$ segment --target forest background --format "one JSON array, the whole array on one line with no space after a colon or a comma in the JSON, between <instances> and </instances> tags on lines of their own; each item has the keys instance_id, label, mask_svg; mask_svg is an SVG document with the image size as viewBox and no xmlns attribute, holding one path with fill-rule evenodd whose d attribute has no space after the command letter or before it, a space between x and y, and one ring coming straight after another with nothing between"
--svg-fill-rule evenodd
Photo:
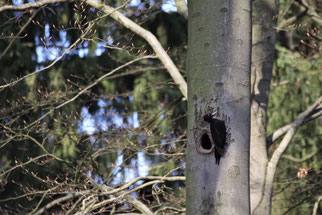
<instances>
[{"instance_id":1,"label":"forest background","mask_svg":"<svg viewBox=\"0 0 322 215\"><path fill-rule=\"evenodd\" d=\"M0 209L2 214L44 214L48 213L81 214L87 212L113 214L134 212L164 214L185 213L185 151L187 135L187 101L165 65L156 55L149 42L141 37L125 24L109 17L116 10L154 35L186 80L187 32L187 10L178 3L183 1L109 1L104 3L115 9L107 13L83 1L44 0L45 4L24 8L23 6L38 1L0 1L0 137ZM321 20L322 1L309 0L279 0L278 22L275 27L277 37L276 41L273 73L267 113L267 137L275 131L290 123L319 99L322 93ZM317 118L302 125L279 161L275 177L272 204L272 214L308 214L321 212L321 165L322 117ZM272 153L278 147L273 144L268 152ZM8 9L9 4L17 7Z\"/></svg>"}]
</instances>

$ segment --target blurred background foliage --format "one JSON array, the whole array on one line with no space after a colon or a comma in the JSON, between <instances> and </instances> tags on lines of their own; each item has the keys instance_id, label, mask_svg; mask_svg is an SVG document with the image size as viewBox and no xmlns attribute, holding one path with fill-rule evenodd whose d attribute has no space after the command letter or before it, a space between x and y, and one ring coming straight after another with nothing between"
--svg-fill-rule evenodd
<instances>
[{"instance_id":1,"label":"blurred background foliage","mask_svg":"<svg viewBox=\"0 0 322 215\"><path fill-rule=\"evenodd\" d=\"M84 190L88 185L88 175L99 183L118 186L136 177L145 175L164 176L184 175L186 130L186 102L161 63L155 59L146 59L138 61L111 75L87 91L75 100L52 112L38 123L37 119L77 95L80 91L100 77L118 67L145 54L152 54L152 50L144 40L111 19L107 17L96 22L90 34L51 68L28 78L12 87L2 90L0 94L0 122L1 126L0 159L0 209L11 215L20 212L30 212L42 200L44 205L68 190ZM277 29L278 41L276 47L276 58L271 86L268 117L268 133L294 120L297 115L308 108L321 94L322 89L321 26L308 13L298 16L303 10L302 1L280 0L279 25ZM31 23L16 40L5 55L0 59L1 85L45 67L64 53L86 31L86 23L95 19L103 14L79 1L73 3L62 3L24 12L5 11L0 13L0 49L2 54L12 40L9 35L15 35L28 20L32 13L37 13ZM307 124L300 129L292 143L288 148L286 154L298 159L304 158L314 152L318 153L301 163L285 158L280 161L274 190L273 207L273 214L311 214L314 203L321 194L321 166L322 118ZM184 76L185 72L187 45L187 20L174 11L165 11L163 6L172 4L173 10L175 6L172 1L152 0L133 1L120 11L129 18L154 33ZM184 208L184 183L170 182L156 187L152 185L141 190L134 195L156 210L162 206L172 206ZM321 1L306 0L311 12L321 12ZM304 178L296 177L300 168L310 168L310 173ZM55 192L45 198L36 192L53 188ZM123 1L115 0L106 2L109 6L118 7ZM121 204L119 211L132 211L131 205ZM14 167L27 161L26 165L16 168ZM57 205L52 211L63 209ZM18 3L8 0L7 4ZM146 182L141 180L135 186ZM112 210L111 205L106 211Z\"/></svg>"},{"instance_id":2,"label":"blurred background foliage","mask_svg":"<svg viewBox=\"0 0 322 215\"><path fill-rule=\"evenodd\" d=\"M300 1L280 0L279 17L279 24L277 30L276 58L274 66L268 110L268 134L294 120L300 113L304 111L318 99L322 94L322 61L321 54L322 46L321 23L317 22L311 14L321 14L322 8L321 1ZM311 214L315 203L322 194L321 178L322 138L322 119L321 117L302 126L297 132L292 142L287 149L279 163L275 180L272 214ZM310 171L302 178L300 173L301 168L305 168ZM320 201L319 206L318 214L322 212ZM277 147L272 146L271 152ZM307 10L313 11L309 14Z\"/></svg>"},{"instance_id":3,"label":"blurred background foliage","mask_svg":"<svg viewBox=\"0 0 322 215\"><path fill-rule=\"evenodd\" d=\"M28 78L11 87L7 88L0 93L0 115L1 131L0 164L1 172L0 183L1 189L0 210L7 214L28 213L42 200L41 206L71 190L86 190L86 186L90 186L86 177L90 176L99 183L118 186L139 176L183 175L186 119L186 103L171 78L158 60L152 59L141 60L116 72L88 90L75 100L52 112L38 123L37 119L71 99L81 90L101 76L126 63L147 54L153 54L152 50L145 41L110 18L104 18L97 21L91 32L59 61L49 69ZM60 56L86 32L86 24L103 14L79 1L74 3L63 3L24 12L7 11L0 13L1 31L0 50L4 51L11 41L8 35L16 35L20 28L28 21L30 14L37 12L35 17L0 61L1 75L1 85L41 69L45 67ZM162 10L163 1L135 1L120 10L131 19L154 33L166 49L170 48L168 52L182 71L184 71L187 34L187 21L176 13L168 13ZM184 187L182 183L169 182L158 186L149 186L134 195L150 206L161 207L176 205L183 208ZM132 206L121 202L117 209L121 211L133 211ZM108 1L109 6L119 7L122 1ZM43 199L41 191L52 189L51 193ZM7 1L9 5L23 3ZM57 206L51 212L63 209ZM146 182L141 180L134 187ZM106 211L113 210L110 205ZM28 164L14 167L24 163Z\"/></svg>"}]
</instances>

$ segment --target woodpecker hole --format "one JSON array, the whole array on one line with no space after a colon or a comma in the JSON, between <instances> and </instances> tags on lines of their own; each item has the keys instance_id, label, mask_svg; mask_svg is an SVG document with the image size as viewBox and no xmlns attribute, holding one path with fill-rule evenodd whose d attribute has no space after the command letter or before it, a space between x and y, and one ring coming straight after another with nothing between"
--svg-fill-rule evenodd
<instances>
[{"instance_id":1,"label":"woodpecker hole","mask_svg":"<svg viewBox=\"0 0 322 215\"><path fill-rule=\"evenodd\" d=\"M201 132L201 134L198 139L199 141L195 142L197 143L197 151L200 153L204 154L208 154L214 151L214 145L211 139L210 134L207 130L205 130Z\"/></svg>"},{"instance_id":2,"label":"woodpecker hole","mask_svg":"<svg viewBox=\"0 0 322 215\"><path fill-rule=\"evenodd\" d=\"M201 147L206 150L210 150L212 145L209 137L207 134L203 134L201 138Z\"/></svg>"}]
</instances>

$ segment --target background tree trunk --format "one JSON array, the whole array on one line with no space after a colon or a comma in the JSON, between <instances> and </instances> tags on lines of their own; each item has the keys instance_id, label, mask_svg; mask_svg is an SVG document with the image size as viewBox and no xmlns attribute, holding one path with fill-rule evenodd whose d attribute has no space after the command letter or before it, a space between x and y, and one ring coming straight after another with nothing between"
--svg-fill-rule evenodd
<instances>
[{"instance_id":1,"label":"background tree trunk","mask_svg":"<svg viewBox=\"0 0 322 215\"><path fill-rule=\"evenodd\" d=\"M251 204L252 214L270 214L271 208L271 190L265 190L266 183L273 183L265 180L267 172L268 154L266 141L267 133L266 135L267 122L266 118L271 79L274 60L276 33L275 29L277 18L277 5L275 0L258 0L253 2L253 14L252 69L252 85L251 108L251 143L250 170Z\"/></svg>"},{"instance_id":2,"label":"background tree trunk","mask_svg":"<svg viewBox=\"0 0 322 215\"><path fill-rule=\"evenodd\" d=\"M188 135L186 184L187 192L187 214L250 214L249 187L249 153L250 131L250 71L251 49L251 1L220 1L204 0L202 1L189 1L189 25L188 36L189 40L188 61L188 114ZM217 119L224 120L228 130L227 137L228 146L224 157L220 161L220 165L216 164L213 150L214 146L210 135L209 124L203 121L202 117L206 112L218 110Z\"/></svg>"}]
</instances>

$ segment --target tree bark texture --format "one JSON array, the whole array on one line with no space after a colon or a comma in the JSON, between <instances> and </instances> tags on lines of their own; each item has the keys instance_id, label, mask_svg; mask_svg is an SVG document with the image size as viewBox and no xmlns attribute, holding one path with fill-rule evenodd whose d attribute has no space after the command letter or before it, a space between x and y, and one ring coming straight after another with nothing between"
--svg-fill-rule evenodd
<instances>
[{"instance_id":1,"label":"tree bark texture","mask_svg":"<svg viewBox=\"0 0 322 215\"><path fill-rule=\"evenodd\" d=\"M251 1L247 0L191 0L187 2L189 7L188 54L188 133L186 185L187 193L187 214L193 215L204 214L250 214L249 179L249 155L250 133L250 94L251 40ZM227 147L224 155L221 159L219 165L215 164L214 145L210 133L209 124L204 121L202 116L209 111L217 111L216 118L225 122L227 130Z\"/></svg>"},{"instance_id":2,"label":"tree bark texture","mask_svg":"<svg viewBox=\"0 0 322 215\"><path fill-rule=\"evenodd\" d=\"M277 10L278 8L276 0L255 0L253 3L253 12L252 55L252 68L251 121L251 135L250 178L251 204L252 214L256 214L261 215L270 214L271 208L271 200L273 180L268 180L267 176L268 172L267 168L268 162L268 149L266 141L267 134L266 133L267 122L266 118L271 79L274 60L276 36L276 32L275 28L277 21Z\"/></svg>"}]
</instances>

